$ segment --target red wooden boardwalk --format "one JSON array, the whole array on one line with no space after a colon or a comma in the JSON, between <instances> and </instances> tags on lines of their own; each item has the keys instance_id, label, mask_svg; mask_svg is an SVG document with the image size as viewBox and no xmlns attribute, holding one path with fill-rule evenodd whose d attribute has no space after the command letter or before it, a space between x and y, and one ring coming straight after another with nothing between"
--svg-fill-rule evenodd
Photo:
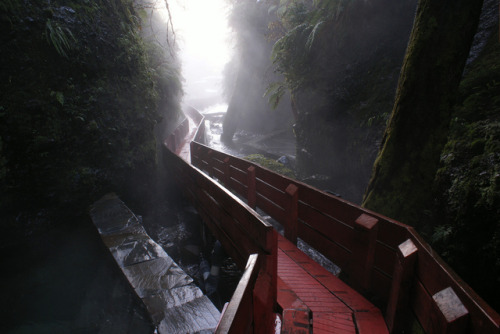
<instances>
[{"instance_id":1,"label":"red wooden boardwalk","mask_svg":"<svg viewBox=\"0 0 500 334\"><path fill-rule=\"evenodd\" d=\"M280 235L278 239L278 271L277 302L281 309L283 333L350 333L354 334L373 333L389 333L382 314L378 309L358 293L332 274L315 262L284 237ZM189 125L186 132L183 136L184 140L178 144L175 150L177 155L190 163L190 143L194 138L197 127L192 115L188 113L187 121Z\"/></svg>"},{"instance_id":2,"label":"red wooden boardwalk","mask_svg":"<svg viewBox=\"0 0 500 334\"><path fill-rule=\"evenodd\" d=\"M205 139L203 115L189 107L186 113L187 118L165 141L165 159L181 185L184 193L192 202L215 237L220 240L226 251L245 272L226 310L222 315L216 333L239 333L243 332L266 333L272 331L275 313L281 314L282 333L397 333L409 330L417 323L426 333L500 333L500 316L478 296L439 258L428 244L410 227L278 174L244 160L204 146ZM299 237L338 265L345 274L347 284L316 263L294 245ZM253 210L258 207L284 227L285 237L279 236L272 226ZM384 314L364 297L350 286L365 292L376 298L384 310Z\"/></svg>"},{"instance_id":3,"label":"red wooden boardwalk","mask_svg":"<svg viewBox=\"0 0 500 334\"><path fill-rule=\"evenodd\" d=\"M284 333L388 333L387 327L380 310L343 282L311 259L284 237L278 236L278 289L277 294L279 306L283 309L282 318Z\"/></svg>"}]
</instances>

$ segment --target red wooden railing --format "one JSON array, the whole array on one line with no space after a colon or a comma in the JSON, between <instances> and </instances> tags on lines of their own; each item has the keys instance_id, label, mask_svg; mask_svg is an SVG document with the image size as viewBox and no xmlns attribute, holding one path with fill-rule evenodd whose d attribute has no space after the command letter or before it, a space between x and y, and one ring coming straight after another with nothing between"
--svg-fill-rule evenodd
<instances>
[{"instance_id":1,"label":"red wooden railing","mask_svg":"<svg viewBox=\"0 0 500 334\"><path fill-rule=\"evenodd\" d=\"M398 332L408 324L408 317L414 316L427 333L500 333L500 316L448 267L413 228L301 183L273 172L250 162L212 149L202 144L205 132L203 118L192 108L191 112L199 127L191 144L191 165L172 153L166 154L167 164L181 181L182 188L191 199L215 236L223 243L225 249L242 269L252 253L259 254L259 261L247 268L234 296L224 313L219 326L219 332L247 332L252 330L259 333L270 329L276 300L276 232L250 208L258 207L284 226L285 236L294 243L301 238L342 268L344 279L357 290L371 297L382 308L390 332ZM200 168L246 200L246 204L201 172ZM253 301L250 308L254 312L239 311L243 305L249 306L243 299ZM244 328L230 326L237 323L245 324ZM252 294L253 278L257 274Z\"/></svg>"},{"instance_id":2,"label":"red wooden railing","mask_svg":"<svg viewBox=\"0 0 500 334\"><path fill-rule=\"evenodd\" d=\"M196 142L191 142L191 162L247 200L249 207L258 207L284 226L285 236L295 243L298 236L342 268L346 281L359 291L373 298L383 310L389 330L395 332L404 327L411 310L427 333L461 332L482 333L500 333L500 316L492 309L446 265L425 241L410 227L344 200L273 172L250 162L215 150Z\"/></svg>"},{"instance_id":3,"label":"red wooden railing","mask_svg":"<svg viewBox=\"0 0 500 334\"><path fill-rule=\"evenodd\" d=\"M277 234L273 227L252 210L242 201L201 171L166 148L164 156L170 172L180 181L180 185L184 193L191 201L212 233L222 244L227 253L241 269L247 268L234 295L221 318L218 333L268 333L273 327L274 316L276 307L277 275Z\"/></svg>"}]
</instances>

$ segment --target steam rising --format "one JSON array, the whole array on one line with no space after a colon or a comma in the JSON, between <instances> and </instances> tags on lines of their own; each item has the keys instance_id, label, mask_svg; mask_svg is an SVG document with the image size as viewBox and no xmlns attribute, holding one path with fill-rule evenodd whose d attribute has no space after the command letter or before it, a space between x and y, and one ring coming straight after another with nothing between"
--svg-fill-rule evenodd
<instances>
[{"instance_id":1,"label":"steam rising","mask_svg":"<svg viewBox=\"0 0 500 334\"><path fill-rule=\"evenodd\" d=\"M192 0L188 1L170 0L169 4L172 12L173 22L176 31L177 39L180 49L179 55L182 61L185 96L184 101L189 103L194 100L210 100L216 103L222 101L222 72L225 65L229 60L231 55L229 43L230 33L227 23L228 8L225 0Z\"/></svg>"}]
</instances>

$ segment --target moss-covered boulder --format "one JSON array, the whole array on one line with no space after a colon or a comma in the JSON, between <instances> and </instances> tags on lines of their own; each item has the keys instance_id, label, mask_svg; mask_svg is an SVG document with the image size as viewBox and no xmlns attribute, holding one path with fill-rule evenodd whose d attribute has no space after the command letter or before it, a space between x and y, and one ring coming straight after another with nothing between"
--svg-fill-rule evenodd
<instances>
[{"instance_id":1,"label":"moss-covered boulder","mask_svg":"<svg viewBox=\"0 0 500 334\"><path fill-rule=\"evenodd\" d=\"M253 154L245 157L245 159L255 163L263 167L280 174L291 178L295 178L294 171L289 168L283 164L273 159L265 157L264 155L258 154Z\"/></svg>"}]
</instances>

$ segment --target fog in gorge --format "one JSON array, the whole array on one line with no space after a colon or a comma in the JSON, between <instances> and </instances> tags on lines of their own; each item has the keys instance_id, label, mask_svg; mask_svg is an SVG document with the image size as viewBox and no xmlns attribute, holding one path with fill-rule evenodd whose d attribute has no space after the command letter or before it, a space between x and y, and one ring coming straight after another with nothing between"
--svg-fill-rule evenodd
<instances>
[{"instance_id":1,"label":"fog in gorge","mask_svg":"<svg viewBox=\"0 0 500 334\"><path fill-rule=\"evenodd\" d=\"M176 41L179 47L179 56L181 60L184 92L184 103L202 109L210 105L224 103L223 92L223 74L224 66L229 62L232 50L231 45L231 34L227 22L229 8L227 0L215 0L211 1L201 0L190 0L186 1L176 0L170 0L169 5L176 36Z\"/></svg>"}]
</instances>

